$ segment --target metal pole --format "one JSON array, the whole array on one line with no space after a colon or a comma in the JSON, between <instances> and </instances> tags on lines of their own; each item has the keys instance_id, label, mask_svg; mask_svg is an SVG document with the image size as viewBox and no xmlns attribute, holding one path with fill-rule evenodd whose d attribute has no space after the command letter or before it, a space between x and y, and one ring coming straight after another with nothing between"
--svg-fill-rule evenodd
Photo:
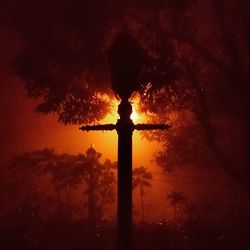
<instances>
[{"instance_id":1,"label":"metal pole","mask_svg":"<svg viewBox=\"0 0 250 250\"><path fill-rule=\"evenodd\" d=\"M117 216L118 230L118 234L117 241L119 250L130 250L132 245L132 145L133 123L130 117L132 110L132 105L126 100L122 100L121 104L118 107L118 111L120 118L117 123L118 141L118 205Z\"/></svg>"},{"instance_id":2,"label":"metal pole","mask_svg":"<svg viewBox=\"0 0 250 250\"><path fill-rule=\"evenodd\" d=\"M117 233L117 244L118 250L132 250L132 138L133 130L164 130L170 128L170 126L166 124L134 124L130 117L132 113L132 106L126 98L123 98L121 102L118 107L118 113L120 116L116 124L94 125L88 126L82 126L80 129L84 131L108 130L112 130L116 129L118 134L118 193L117 216L117 224L118 228Z\"/></svg>"}]
</instances>

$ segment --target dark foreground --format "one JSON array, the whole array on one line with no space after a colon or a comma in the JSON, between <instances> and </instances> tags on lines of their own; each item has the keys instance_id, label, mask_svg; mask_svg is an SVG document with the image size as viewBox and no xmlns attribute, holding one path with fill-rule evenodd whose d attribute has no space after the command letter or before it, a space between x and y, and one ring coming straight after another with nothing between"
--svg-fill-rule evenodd
<instances>
[{"instance_id":1,"label":"dark foreground","mask_svg":"<svg viewBox=\"0 0 250 250\"><path fill-rule=\"evenodd\" d=\"M94 250L103 249L107 250L115 249L115 229L114 225L107 221L103 221L94 223L90 223L86 220L76 221L55 218L45 222L34 216L33 220L22 220L22 218L18 218L19 222L13 217L13 221L1 221L0 238L1 242L0 249L9 250ZM136 225L134 228L134 249L151 250L162 250L166 249L171 250L204 250L208 249L219 250L233 249L242 250L250 250L250 223L246 222L242 225L231 223L231 225L223 223L215 222L208 224L203 224L197 220L193 220L180 225L175 225L172 223L162 222L147 224Z\"/></svg>"}]
</instances>

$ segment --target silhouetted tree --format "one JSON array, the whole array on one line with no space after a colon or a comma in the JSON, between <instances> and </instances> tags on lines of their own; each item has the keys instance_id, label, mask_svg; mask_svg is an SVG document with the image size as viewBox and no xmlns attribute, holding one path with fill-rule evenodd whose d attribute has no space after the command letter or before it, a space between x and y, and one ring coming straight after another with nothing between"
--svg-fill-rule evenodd
<instances>
[{"instance_id":1,"label":"silhouetted tree","mask_svg":"<svg viewBox=\"0 0 250 250\"><path fill-rule=\"evenodd\" d=\"M12 197L8 202L8 198L5 203L13 203L9 206L14 207L17 205L19 209L23 210L23 207L28 207L32 208L41 214L42 213L43 201L47 197L42 194L41 189L41 183L40 178L43 173L42 170L44 167L53 166L54 157L54 151L49 149L45 149L41 151L35 151L30 153L26 153L15 156L10 162L6 170L3 174L3 180L5 180L5 188L3 193L3 197L8 196Z\"/></svg>"},{"instance_id":2,"label":"silhouetted tree","mask_svg":"<svg viewBox=\"0 0 250 250\"><path fill-rule=\"evenodd\" d=\"M103 211L105 205L113 202L115 195L115 178L113 170L116 166L109 160L105 160L104 164L99 161L102 155L98 152L91 146L86 152L86 155L78 154L80 155L74 157L70 156L70 160L67 164L67 171L63 176L60 170L60 162L59 165L59 175L54 175L54 181L58 183L57 185L60 189L60 187L65 187L65 185L72 187L76 187L80 184L85 184L86 188L83 194L87 195L87 200L86 204L88 209L88 217L90 220L99 219L102 217Z\"/></svg>"},{"instance_id":3,"label":"silhouetted tree","mask_svg":"<svg viewBox=\"0 0 250 250\"><path fill-rule=\"evenodd\" d=\"M141 206L142 222L146 222L145 221L144 202L145 188L152 188L152 186L150 182L152 179L152 173L148 171L145 167L141 166L141 167L133 169L133 189L136 189L138 186L139 188L141 200Z\"/></svg>"},{"instance_id":4,"label":"silhouetted tree","mask_svg":"<svg viewBox=\"0 0 250 250\"><path fill-rule=\"evenodd\" d=\"M86 189L85 189L84 193L87 197L88 218L91 220L100 219L102 216L104 206L114 201L115 193L115 178L113 170L115 165L108 160L103 163L99 161L101 157L101 153L96 152L94 148L91 147L87 150L86 155L81 154L77 155L69 155L65 154L57 156L57 161L56 165L52 168L47 168L47 171L51 172L53 177L52 180L55 186L56 190L65 190L67 199L70 203L71 192L72 188L76 188L80 185L84 184Z\"/></svg>"},{"instance_id":5,"label":"silhouetted tree","mask_svg":"<svg viewBox=\"0 0 250 250\"><path fill-rule=\"evenodd\" d=\"M22 154L14 158L8 168L8 171L2 173L2 179L5 180L0 191L3 195L2 199L6 199L6 203L9 196L16 197L11 200L22 210L26 203L41 213L45 213L52 209L56 213L69 217L74 213L79 210L79 204L72 198L72 191L81 188L85 189L84 194L88 197L86 204L88 208L88 215L90 219L101 219L105 205L113 202L115 198L115 178L114 171L116 164L107 159L103 164L99 161L101 154L95 151L95 157L92 158L82 154L77 155L61 154L57 154L51 149L45 149L40 151L39 150L29 153ZM45 185L49 185L50 180L53 187L56 193L55 197L48 194L44 195L42 191ZM59 198L62 193L63 197Z\"/></svg>"},{"instance_id":6,"label":"silhouetted tree","mask_svg":"<svg viewBox=\"0 0 250 250\"><path fill-rule=\"evenodd\" d=\"M161 11L156 7L152 15L152 19L158 24L162 36L168 37L174 40L179 53L178 61L180 58L180 68L182 73L183 79L175 85L175 92L184 87L182 93L176 92L179 95L173 95L173 100L177 100L177 107L174 102L167 110L187 110L196 115L196 119L200 124L196 124L196 130L200 126L204 135L201 134L202 141L193 133L195 137L194 143L198 146L204 145L212 152L212 157L224 170L228 174L232 176L249 191L249 144L249 111L247 110L249 106L249 99L247 95L249 88L247 84L249 77L249 47L247 42L249 39L249 33L245 28L250 18L245 16L250 7L249 3L245 0L228 2L223 0L215 1L203 0L205 1L182 1L186 3L181 9L178 1L169 8L165 13L165 25L162 25L162 20ZM164 151L159 155L161 163L164 165L162 158L167 158L169 145L173 146L168 142ZM162 97L157 97L148 100L150 104L154 100L160 100L165 104L163 98L168 96L163 92ZM233 141L237 138L242 141L229 146L227 140L229 137ZM187 134L190 126L187 125L181 136ZM158 107L158 112L164 115L165 110ZM205 18L202 14L206 8L207 14ZM210 35L210 30L214 30L214 36ZM192 150L186 150L187 153L192 154ZM234 33L238 33L238 37L236 39ZM161 8L166 5L163 2ZM175 152L179 156L183 154ZM186 84L182 82L185 78ZM206 164L205 160L202 164ZM241 19L241 12L243 15Z\"/></svg>"},{"instance_id":7,"label":"silhouetted tree","mask_svg":"<svg viewBox=\"0 0 250 250\"><path fill-rule=\"evenodd\" d=\"M115 187L116 179L113 170L117 168L116 163L117 162L112 163L110 160L106 159L103 165L101 166L102 170L101 176L99 179L98 185L99 201L99 217L101 217L103 213L104 207L106 204L110 204L114 202L115 200L116 192Z\"/></svg>"}]
</instances>

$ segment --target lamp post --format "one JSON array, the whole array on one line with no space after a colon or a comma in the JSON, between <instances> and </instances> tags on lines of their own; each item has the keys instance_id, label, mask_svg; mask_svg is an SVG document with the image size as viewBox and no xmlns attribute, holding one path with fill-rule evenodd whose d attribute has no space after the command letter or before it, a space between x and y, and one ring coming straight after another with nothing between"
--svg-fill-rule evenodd
<instances>
[{"instance_id":1,"label":"lamp post","mask_svg":"<svg viewBox=\"0 0 250 250\"><path fill-rule=\"evenodd\" d=\"M88 218L91 222L92 221L96 219L95 204L95 194L96 178L95 173L94 175L95 170L94 168L96 167L95 164L98 158L98 154L92 145L91 146L86 152L87 159L89 164L89 168L88 175L89 173L88 194Z\"/></svg>"},{"instance_id":2,"label":"lamp post","mask_svg":"<svg viewBox=\"0 0 250 250\"><path fill-rule=\"evenodd\" d=\"M138 44L134 37L129 34L124 28L123 32L118 35L114 41L107 54L111 73L113 91L120 97L121 101L118 107L118 113L120 117L115 124L110 124L87 126L79 128L84 131L97 130L116 130L118 134L118 195L117 214L118 238L118 250L130 250L132 247L132 135L134 130L145 130L168 129L170 126L166 124L134 124L130 117L132 113L132 106L129 99L133 92L139 89L138 77L141 72L145 59L145 54L141 47Z\"/></svg>"},{"instance_id":3,"label":"lamp post","mask_svg":"<svg viewBox=\"0 0 250 250\"><path fill-rule=\"evenodd\" d=\"M92 144L91 145L87 150L86 153L87 159L91 162L95 162L95 161L97 158L97 154L98 154Z\"/></svg>"}]
</instances>

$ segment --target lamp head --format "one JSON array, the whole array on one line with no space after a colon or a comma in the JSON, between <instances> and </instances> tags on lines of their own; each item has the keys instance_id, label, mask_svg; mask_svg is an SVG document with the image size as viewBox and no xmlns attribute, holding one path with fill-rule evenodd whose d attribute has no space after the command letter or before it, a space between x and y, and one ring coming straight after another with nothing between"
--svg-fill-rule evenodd
<instances>
[{"instance_id":1,"label":"lamp head","mask_svg":"<svg viewBox=\"0 0 250 250\"><path fill-rule=\"evenodd\" d=\"M113 43L107 53L111 73L112 83L112 88L114 92L118 94L121 99L128 99L132 94L135 91L139 89L138 77L141 72L144 63L146 58L144 50L140 46L134 37L128 32L127 28L124 28L122 32L116 37Z\"/></svg>"}]
</instances>

